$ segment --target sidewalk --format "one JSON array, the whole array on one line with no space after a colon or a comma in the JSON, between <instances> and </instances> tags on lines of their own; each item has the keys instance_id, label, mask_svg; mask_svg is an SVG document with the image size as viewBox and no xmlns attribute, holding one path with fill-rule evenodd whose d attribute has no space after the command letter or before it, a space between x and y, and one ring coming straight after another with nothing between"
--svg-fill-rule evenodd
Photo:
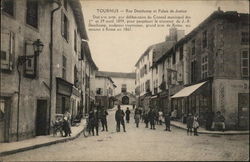
<instances>
[{"instance_id":1,"label":"sidewalk","mask_svg":"<svg viewBox=\"0 0 250 162\"><path fill-rule=\"evenodd\" d=\"M86 119L82 120L79 126L70 127L72 132L71 137L61 137L60 133L53 137L53 134L45 136L37 136L33 138L16 142L4 143L0 143L0 157L16 153L33 149L41 147L64 142L75 139L75 138L79 137L83 130L83 127L86 122Z\"/></svg>"},{"instance_id":2,"label":"sidewalk","mask_svg":"<svg viewBox=\"0 0 250 162\"><path fill-rule=\"evenodd\" d=\"M210 134L225 135L249 135L249 130L244 131L230 130L227 131L227 130L223 132L221 131L211 131L207 130L204 128L199 127L198 132L198 133L203 134ZM186 124L185 124L181 122L175 121L171 121L171 125L178 128L182 129L187 130L187 128Z\"/></svg>"}]
</instances>

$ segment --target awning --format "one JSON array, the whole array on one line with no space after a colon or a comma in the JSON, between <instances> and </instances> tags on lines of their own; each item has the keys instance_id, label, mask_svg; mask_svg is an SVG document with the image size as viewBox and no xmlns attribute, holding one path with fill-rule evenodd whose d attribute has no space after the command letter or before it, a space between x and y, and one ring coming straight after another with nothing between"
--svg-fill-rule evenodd
<instances>
[{"instance_id":1,"label":"awning","mask_svg":"<svg viewBox=\"0 0 250 162\"><path fill-rule=\"evenodd\" d=\"M157 98L158 96L156 94L155 96L151 96L151 98Z\"/></svg>"},{"instance_id":2,"label":"awning","mask_svg":"<svg viewBox=\"0 0 250 162\"><path fill-rule=\"evenodd\" d=\"M190 95L203 85L208 81L206 81L201 83L200 83L190 86L184 88L177 93L170 98L173 98L186 97Z\"/></svg>"}]
</instances>

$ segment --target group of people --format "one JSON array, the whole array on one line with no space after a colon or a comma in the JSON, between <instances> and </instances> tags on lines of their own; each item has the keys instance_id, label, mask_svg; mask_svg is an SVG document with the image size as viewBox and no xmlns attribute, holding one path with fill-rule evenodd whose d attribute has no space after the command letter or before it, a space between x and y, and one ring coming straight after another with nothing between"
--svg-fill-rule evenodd
<instances>
[{"instance_id":1,"label":"group of people","mask_svg":"<svg viewBox=\"0 0 250 162\"><path fill-rule=\"evenodd\" d=\"M99 124L101 121L102 127L102 131L108 131L107 118L108 113L104 107L102 106L97 106L99 107L94 106L96 107L90 109L88 119L89 133L92 133L93 137L96 133L97 137L99 134Z\"/></svg>"}]
</instances>

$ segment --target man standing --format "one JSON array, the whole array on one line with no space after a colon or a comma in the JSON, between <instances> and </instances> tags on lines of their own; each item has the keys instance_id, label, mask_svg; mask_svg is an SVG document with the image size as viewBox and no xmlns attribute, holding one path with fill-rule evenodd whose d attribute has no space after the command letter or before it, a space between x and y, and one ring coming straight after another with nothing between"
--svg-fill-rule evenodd
<instances>
[{"instance_id":1,"label":"man standing","mask_svg":"<svg viewBox=\"0 0 250 162\"><path fill-rule=\"evenodd\" d=\"M170 129L170 120L171 122L170 117L170 113L166 112L165 115L165 121L166 129L164 130L168 131L172 131Z\"/></svg>"},{"instance_id":2,"label":"man standing","mask_svg":"<svg viewBox=\"0 0 250 162\"><path fill-rule=\"evenodd\" d=\"M106 109L105 110L103 106L102 105L101 112L101 116L100 114L101 118L102 128L103 128L102 130L103 132L106 128L106 131L108 131L107 121L107 117L108 113Z\"/></svg>"},{"instance_id":3,"label":"man standing","mask_svg":"<svg viewBox=\"0 0 250 162\"><path fill-rule=\"evenodd\" d=\"M96 129L96 134L98 137L98 126L99 122L97 121L99 121L98 116L98 112L95 108L93 112L92 108L89 113L89 117L90 127L92 129L90 129L94 137L94 129Z\"/></svg>"},{"instance_id":4,"label":"man standing","mask_svg":"<svg viewBox=\"0 0 250 162\"><path fill-rule=\"evenodd\" d=\"M128 107L127 108L126 112L125 110L126 118L127 123L129 123L130 117L130 113L131 113Z\"/></svg>"},{"instance_id":5,"label":"man standing","mask_svg":"<svg viewBox=\"0 0 250 162\"><path fill-rule=\"evenodd\" d=\"M156 115L153 109L150 107L150 111L148 113L148 117L150 124L150 129L155 129L155 121Z\"/></svg>"},{"instance_id":6,"label":"man standing","mask_svg":"<svg viewBox=\"0 0 250 162\"><path fill-rule=\"evenodd\" d=\"M193 123L194 120L192 119L194 119L191 113L189 113L187 119L187 135L190 135L188 134L192 135L192 131Z\"/></svg>"},{"instance_id":7,"label":"man standing","mask_svg":"<svg viewBox=\"0 0 250 162\"><path fill-rule=\"evenodd\" d=\"M120 105L118 105L118 109L115 114L115 118L117 123L117 132L120 132L120 124L122 124L124 132L126 132L125 127L125 125L124 118L125 114L123 110L122 111Z\"/></svg>"},{"instance_id":8,"label":"man standing","mask_svg":"<svg viewBox=\"0 0 250 162\"><path fill-rule=\"evenodd\" d=\"M140 117L141 115L139 109L136 108L135 111L134 117L137 129L139 127Z\"/></svg>"}]
</instances>

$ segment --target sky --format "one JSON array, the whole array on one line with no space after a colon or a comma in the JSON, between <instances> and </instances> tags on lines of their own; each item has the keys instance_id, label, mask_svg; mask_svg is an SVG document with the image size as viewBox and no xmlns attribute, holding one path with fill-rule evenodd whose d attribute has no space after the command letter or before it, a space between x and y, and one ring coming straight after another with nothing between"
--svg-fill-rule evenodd
<instances>
[{"instance_id":1,"label":"sky","mask_svg":"<svg viewBox=\"0 0 250 162\"><path fill-rule=\"evenodd\" d=\"M192 29L196 27L212 13L220 7L221 10L226 11L237 11L241 13L249 13L249 2L246 0L225 0L211 1L187 0L183 1L179 0L156 0L152 1L146 0L108 0L81 0L82 8L89 41L88 41L93 59L100 71L125 72L133 72L135 68L134 66L139 58L146 50L149 46L158 43L163 42L168 34L169 28L166 27L162 28L135 28L131 31L88 31L88 21L93 18L93 15L102 15L97 13L97 9L116 9L123 10L130 9L134 10L148 9L182 10L186 10L188 15L191 17L191 26L186 28L176 28L181 30L185 30L185 34L188 34ZM106 13L101 13L104 15L110 15Z\"/></svg>"}]
</instances>

